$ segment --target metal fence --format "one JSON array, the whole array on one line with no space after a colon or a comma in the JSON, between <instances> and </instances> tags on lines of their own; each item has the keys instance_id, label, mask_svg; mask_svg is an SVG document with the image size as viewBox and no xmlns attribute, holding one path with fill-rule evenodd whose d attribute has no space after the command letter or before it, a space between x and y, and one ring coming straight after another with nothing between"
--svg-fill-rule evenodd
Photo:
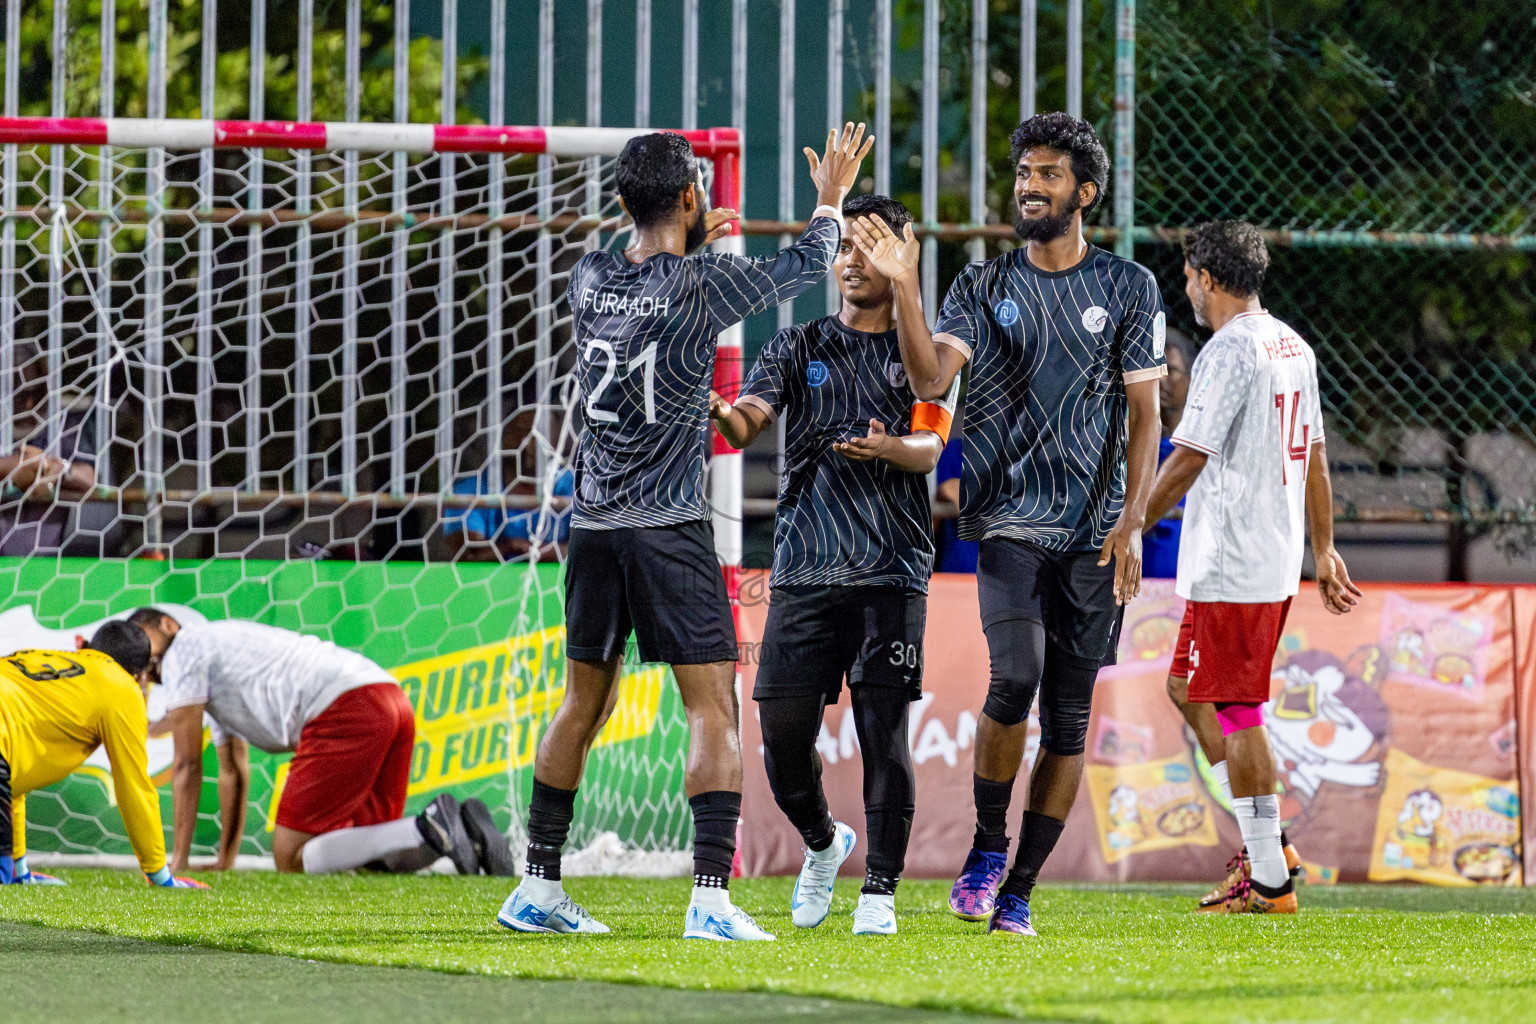
<instances>
[{"instance_id":1,"label":"metal fence","mask_svg":"<svg viewBox=\"0 0 1536 1024\"><path fill-rule=\"evenodd\" d=\"M869 119L879 141L866 187L898 195L915 210L925 237L924 293L930 316L959 266L1009 247L1007 134L1022 113L1061 107L1093 120L1117 157L1111 197L1091 229L1094 240L1134 252L1163 281L1171 321L1193 331L1181 292L1179 234L1210 217L1245 217L1268 229L1275 256L1265 301L1313 341L1321 357L1343 518L1444 521L1465 533L1531 523L1536 499L1536 302L1530 273L1536 130L1536 3L1481 1L1446 9L1367 2L1259 5L1229 0L783 0L749 4L744 0L489 0L468 21L455 0L309 0L176 6L59 0L56 5L6 4L4 113L60 116L125 114L600 124L734 125L745 132L745 222L753 252L773 246L810 205L799 148L845 117ZM24 255L0 268L0 379L55 381L40 355L53 322L20 299L27 244L15 147L7 152L2 247ZM263 485L261 464L220 468L247 486L293 489L359 469L363 491L445 490L446 475L426 471L444 445L414 450L382 434L375 450L330 446L338 466ZM289 402L296 374L318 391L368 367L345 366L346 345L273 375L271 392L232 392L233 416L257 430ZM749 353L778 326L835 307L831 288L748 324ZM295 228L253 225L230 243L246 254L289 252ZM380 550L434 558L432 514L409 521L385 516L421 544ZM464 392L465 413L488 432L513 413ZM761 449L747 485L755 498L771 499L773 451ZM42 290L42 309L69 308L66 279ZM302 507L270 529L297 535L309 521ZM427 369L421 402L441 399ZM359 406L337 398L337 426ZM343 332L352 312L327 312ZM442 182L424 165L420 188ZM256 316L246 330L274 329ZM233 338L231 359L250 339Z\"/></svg>"}]
</instances>

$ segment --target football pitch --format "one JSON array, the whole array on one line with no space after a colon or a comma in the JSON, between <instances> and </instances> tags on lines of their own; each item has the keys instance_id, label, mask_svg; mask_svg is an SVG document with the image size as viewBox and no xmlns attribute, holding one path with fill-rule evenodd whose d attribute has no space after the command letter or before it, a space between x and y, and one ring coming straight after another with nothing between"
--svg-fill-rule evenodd
<instances>
[{"instance_id":1,"label":"football pitch","mask_svg":"<svg viewBox=\"0 0 1536 1024\"><path fill-rule=\"evenodd\" d=\"M0 1019L95 1021L210 1019L255 1024L305 1020L748 1021L830 1020L889 1024L1000 1015L1040 1022L1263 1022L1530 1021L1536 997L1536 889L1306 888L1299 918L1199 917L1187 912L1196 891L1187 887L1041 887L1035 901L1038 940L992 939L946 912L944 882L904 881L899 897L901 935L855 939L848 932L858 881L843 879L831 917L816 931L795 930L788 917L789 878L737 880L732 892L780 941L726 946L680 939L686 880L571 879L567 888L615 930L613 935L583 939L514 935L492 923L509 879L361 876L313 878L256 874L206 877L217 887L207 893L155 891L127 872L68 871L69 888L6 887L0 906L0 955L10 991Z\"/></svg>"}]
</instances>

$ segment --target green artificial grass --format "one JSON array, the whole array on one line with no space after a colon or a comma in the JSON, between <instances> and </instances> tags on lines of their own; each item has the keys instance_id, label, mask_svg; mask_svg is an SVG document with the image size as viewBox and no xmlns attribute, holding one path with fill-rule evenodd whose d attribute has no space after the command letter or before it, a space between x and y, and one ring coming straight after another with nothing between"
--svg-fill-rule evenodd
<instances>
[{"instance_id":1,"label":"green artificial grass","mask_svg":"<svg viewBox=\"0 0 1536 1024\"><path fill-rule=\"evenodd\" d=\"M1186 888L1041 888L1034 901L1038 940L990 938L945 910L946 883L905 881L898 897L900 936L855 938L848 933L858 883L843 879L831 917L816 931L795 930L788 917L789 879L742 880L732 885L735 900L780 937L777 943L724 945L679 939L689 883L684 880L571 879L566 887L614 930L612 937L517 936L493 924L508 882L489 878L356 876L320 878L262 875L206 876L217 888L207 893L153 890L125 873L70 871L68 889L11 888L0 894L0 919L166 942L358 964L404 966L467 974L610 982L863 1000L912 1007L1104 1024L1239 1022L1525 1022L1536 1018L1536 891L1352 887L1303 889L1303 914L1295 918L1197 916L1188 912L1196 892Z\"/></svg>"}]
</instances>

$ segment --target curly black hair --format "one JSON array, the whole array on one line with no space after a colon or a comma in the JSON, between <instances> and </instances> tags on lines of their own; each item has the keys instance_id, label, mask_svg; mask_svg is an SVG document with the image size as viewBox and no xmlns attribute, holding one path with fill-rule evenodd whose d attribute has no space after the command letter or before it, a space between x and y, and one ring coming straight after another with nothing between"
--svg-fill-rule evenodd
<instances>
[{"instance_id":1,"label":"curly black hair","mask_svg":"<svg viewBox=\"0 0 1536 1024\"><path fill-rule=\"evenodd\" d=\"M149 663L151 656L150 640L141 625L126 621L112 620L100 624L88 645L89 649L101 652L112 658L131 676L138 676Z\"/></svg>"},{"instance_id":2,"label":"curly black hair","mask_svg":"<svg viewBox=\"0 0 1536 1024\"><path fill-rule=\"evenodd\" d=\"M657 132L632 138L627 142L618 158L615 175L618 192L636 226L645 227L671 216L677 208L679 193L698 182L698 161L689 143L682 135L672 132Z\"/></svg>"},{"instance_id":3,"label":"curly black hair","mask_svg":"<svg viewBox=\"0 0 1536 1024\"><path fill-rule=\"evenodd\" d=\"M1222 289L1239 298L1247 298L1257 294L1262 286L1269 263L1269 255L1262 234L1254 225L1241 221L1214 221L1197 226L1185 235L1183 245L1185 260L1194 271L1206 270Z\"/></svg>"},{"instance_id":4,"label":"curly black hair","mask_svg":"<svg viewBox=\"0 0 1536 1024\"><path fill-rule=\"evenodd\" d=\"M843 213L847 219L862 215L878 215L894 233L901 236L906 225L912 223L914 219L911 213L901 202L887 196L876 194L859 195L846 201L843 206Z\"/></svg>"},{"instance_id":5,"label":"curly black hair","mask_svg":"<svg viewBox=\"0 0 1536 1024\"><path fill-rule=\"evenodd\" d=\"M1073 175L1078 185L1088 181L1095 183L1097 187L1094 199L1082 208L1085 216L1101 203L1107 191L1109 168L1109 157L1092 124L1063 112L1053 112L1035 115L1022 121L1011 135L1011 164L1016 167L1024 152L1033 147L1044 146L1070 155Z\"/></svg>"}]
</instances>

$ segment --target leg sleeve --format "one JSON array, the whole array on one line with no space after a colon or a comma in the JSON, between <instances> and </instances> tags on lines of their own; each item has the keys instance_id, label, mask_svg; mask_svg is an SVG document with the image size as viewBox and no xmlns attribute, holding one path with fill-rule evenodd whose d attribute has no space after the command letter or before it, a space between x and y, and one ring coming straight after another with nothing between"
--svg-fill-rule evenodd
<instances>
[{"instance_id":1,"label":"leg sleeve","mask_svg":"<svg viewBox=\"0 0 1536 1024\"><path fill-rule=\"evenodd\" d=\"M1007 618L994 621L984 629L990 657L991 676L983 713L1005 727L1016 725L1026 720L1039 687L1045 663L1046 638L1042 622L1021 618Z\"/></svg>"},{"instance_id":2,"label":"leg sleeve","mask_svg":"<svg viewBox=\"0 0 1536 1024\"><path fill-rule=\"evenodd\" d=\"M832 823L821 784L821 759L815 748L822 721L824 696L819 694L759 699L758 704L764 744L764 762L771 789L778 805L809 845L831 835Z\"/></svg>"},{"instance_id":3,"label":"leg sleeve","mask_svg":"<svg viewBox=\"0 0 1536 1024\"><path fill-rule=\"evenodd\" d=\"M1041 748L1066 757L1084 753L1091 709L1092 695L1100 662L1072 655L1051 642L1047 648L1040 694Z\"/></svg>"},{"instance_id":4,"label":"leg sleeve","mask_svg":"<svg viewBox=\"0 0 1536 1024\"><path fill-rule=\"evenodd\" d=\"M877 687L854 687L852 693L855 721L864 764L864 795L868 848L866 863L869 872L894 880L902 871L914 813L915 783L908 741L908 721L910 704L904 691Z\"/></svg>"}]
</instances>

